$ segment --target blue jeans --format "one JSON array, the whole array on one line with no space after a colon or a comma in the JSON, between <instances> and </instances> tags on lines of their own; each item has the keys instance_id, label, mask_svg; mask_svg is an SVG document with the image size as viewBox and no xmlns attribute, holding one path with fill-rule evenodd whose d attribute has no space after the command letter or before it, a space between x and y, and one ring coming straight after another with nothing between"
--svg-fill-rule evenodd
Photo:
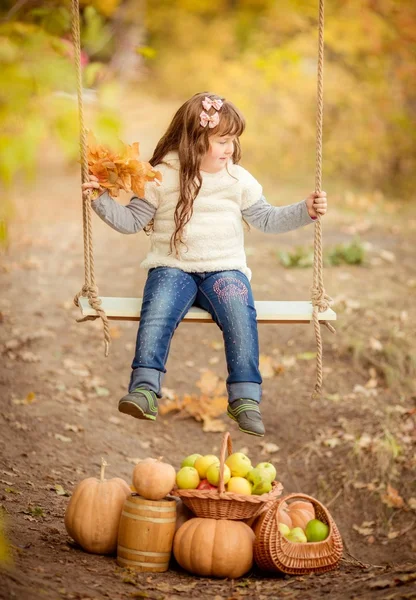
<instances>
[{"instance_id":1,"label":"blue jeans","mask_svg":"<svg viewBox=\"0 0 416 600\"><path fill-rule=\"evenodd\" d=\"M228 372L227 387L229 403L238 398L250 398L260 403L262 380L259 369L259 349L256 313L251 287L247 277L241 272L236 270L194 273L187 273L177 268L165 267L157 267L149 270L148 277L144 288L143 301L130 382L129 392L138 387L143 387L153 391L161 398L162 380L173 334L192 304L208 311L223 333Z\"/></svg>"}]
</instances>

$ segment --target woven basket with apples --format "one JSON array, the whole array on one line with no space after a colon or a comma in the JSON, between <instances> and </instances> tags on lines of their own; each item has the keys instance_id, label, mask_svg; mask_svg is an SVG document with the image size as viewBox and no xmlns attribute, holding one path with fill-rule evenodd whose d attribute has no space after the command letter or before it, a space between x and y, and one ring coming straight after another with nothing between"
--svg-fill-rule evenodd
<instances>
[{"instance_id":1,"label":"woven basket with apples","mask_svg":"<svg viewBox=\"0 0 416 600\"><path fill-rule=\"evenodd\" d=\"M247 456L240 452L233 453L230 433L226 432L223 438L219 459L213 455L191 455L184 460L176 476L176 486L172 494L182 499L183 503L199 517L218 519L241 520L253 518L259 515L264 511L281 495L283 488L282 484L275 480L276 471L271 463L261 463L253 468L250 460Z\"/></svg>"}]
</instances>

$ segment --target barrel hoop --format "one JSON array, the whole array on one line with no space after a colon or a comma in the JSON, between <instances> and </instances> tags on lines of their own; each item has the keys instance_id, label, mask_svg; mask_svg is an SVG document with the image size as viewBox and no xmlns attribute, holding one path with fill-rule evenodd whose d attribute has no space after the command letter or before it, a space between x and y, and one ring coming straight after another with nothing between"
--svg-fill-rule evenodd
<instances>
[{"instance_id":1,"label":"barrel hoop","mask_svg":"<svg viewBox=\"0 0 416 600\"><path fill-rule=\"evenodd\" d=\"M146 556L161 557L170 557L171 553L172 552L159 552L143 551L135 550L118 545L118 551L126 552L128 553Z\"/></svg>"},{"instance_id":2,"label":"barrel hoop","mask_svg":"<svg viewBox=\"0 0 416 600\"><path fill-rule=\"evenodd\" d=\"M129 565L137 566L148 567L168 568L169 562L163 563L158 563L140 562L117 557L118 562L122 564Z\"/></svg>"},{"instance_id":3,"label":"barrel hoop","mask_svg":"<svg viewBox=\"0 0 416 600\"><path fill-rule=\"evenodd\" d=\"M174 523L176 522L176 518L167 519L163 518L159 518L147 517L135 515L125 511L122 511L122 515L135 520L148 522L161 523Z\"/></svg>"},{"instance_id":4,"label":"barrel hoop","mask_svg":"<svg viewBox=\"0 0 416 600\"><path fill-rule=\"evenodd\" d=\"M126 506L134 508L140 510L140 509L147 510L155 512L171 512L176 509L172 507L155 507L148 505L142 505L127 501L125 501L124 506Z\"/></svg>"}]
</instances>

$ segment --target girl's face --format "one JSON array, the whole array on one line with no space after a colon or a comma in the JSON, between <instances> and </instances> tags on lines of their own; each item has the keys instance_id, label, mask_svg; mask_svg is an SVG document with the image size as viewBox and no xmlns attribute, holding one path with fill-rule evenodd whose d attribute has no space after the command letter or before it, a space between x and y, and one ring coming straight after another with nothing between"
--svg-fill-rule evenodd
<instances>
[{"instance_id":1,"label":"girl's face","mask_svg":"<svg viewBox=\"0 0 416 600\"><path fill-rule=\"evenodd\" d=\"M209 137L209 148L202 160L200 169L205 172L210 173L216 173L224 169L228 161L232 156L234 151L234 142L237 136L227 135L223 136L219 135L214 135Z\"/></svg>"}]
</instances>

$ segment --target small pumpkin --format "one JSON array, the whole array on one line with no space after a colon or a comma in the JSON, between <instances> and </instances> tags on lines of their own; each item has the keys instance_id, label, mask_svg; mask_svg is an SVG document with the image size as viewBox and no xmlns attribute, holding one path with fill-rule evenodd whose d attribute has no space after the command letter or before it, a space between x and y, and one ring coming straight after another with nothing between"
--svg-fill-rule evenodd
<instances>
[{"instance_id":1,"label":"small pumpkin","mask_svg":"<svg viewBox=\"0 0 416 600\"><path fill-rule=\"evenodd\" d=\"M251 569L253 562L253 546L255 535L251 528L243 522L233 520L202 518L194 518L185 522L175 534L173 548L174 556L181 567L191 573L203 576L225 578L236 578L242 576Z\"/></svg>"},{"instance_id":2,"label":"small pumpkin","mask_svg":"<svg viewBox=\"0 0 416 600\"><path fill-rule=\"evenodd\" d=\"M125 500L131 493L128 485L122 478L113 478L109 480L104 479L106 461L102 459L100 479L93 477L85 479L78 483L73 492L65 513L65 526L68 533L83 549L91 553L102 554L110 554L116 552L119 523L122 510Z\"/></svg>"},{"instance_id":3,"label":"small pumpkin","mask_svg":"<svg viewBox=\"0 0 416 600\"><path fill-rule=\"evenodd\" d=\"M296 501L288 504L288 513L292 522L292 527L300 527L304 530L306 526L309 521L315 518L315 510L313 504L309 502L301 501Z\"/></svg>"},{"instance_id":4,"label":"small pumpkin","mask_svg":"<svg viewBox=\"0 0 416 600\"><path fill-rule=\"evenodd\" d=\"M314 506L311 502L305 501L294 501L289 504L286 502L282 502L279 507L278 514L278 521L286 525L291 529L295 527L300 527L304 529L309 521L315 518L315 511Z\"/></svg>"},{"instance_id":5,"label":"small pumpkin","mask_svg":"<svg viewBox=\"0 0 416 600\"><path fill-rule=\"evenodd\" d=\"M167 463L162 462L162 458L156 459L147 459L140 461L134 468L132 478L132 482L135 489L139 495L146 499L153 500L162 500L174 487L176 479L176 473L174 467Z\"/></svg>"},{"instance_id":6,"label":"small pumpkin","mask_svg":"<svg viewBox=\"0 0 416 600\"><path fill-rule=\"evenodd\" d=\"M286 525L291 529L292 527L292 520L289 514L289 508L287 503L286 502L282 502L278 510L278 521Z\"/></svg>"}]
</instances>

